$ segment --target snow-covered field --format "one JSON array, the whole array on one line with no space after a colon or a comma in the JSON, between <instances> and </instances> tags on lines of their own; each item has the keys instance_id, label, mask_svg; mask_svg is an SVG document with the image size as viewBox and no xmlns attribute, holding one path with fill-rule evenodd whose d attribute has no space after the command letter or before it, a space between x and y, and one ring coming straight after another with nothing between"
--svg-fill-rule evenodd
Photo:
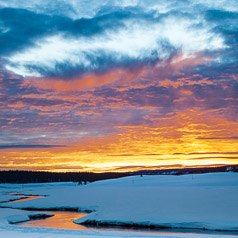
<instances>
[{"instance_id":1,"label":"snow-covered field","mask_svg":"<svg viewBox=\"0 0 238 238\"><path fill-rule=\"evenodd\" d=\"M85 185L78 185L75 183L57 183L16 185L10 184L0 184L0 202L12 200L16 198L16 194L7 194L10 192L16 192L27 195L46 195L46 197L32 200L13 203L2 203L1 206L5 206L13 208L58 209L67 208L92 211L89 215L74 221L78 223L91 222L114 224L127 224L131 225L135 224L185 228L199 228L229 230L238 230L238 173L213 173L207 174L175 176L171 175L157 176L136 176L110 180L100 181ZM70 230L70 231L48 228L21 227L16 225L8 224L10 222L27 220L35 212L6 208L0 208L0 237L73 237L80 235L83 237L194 237L231 237L230 235L180 234L163 234L141 233L89 230L82 231Z\"/></svg>"}]
</instances>

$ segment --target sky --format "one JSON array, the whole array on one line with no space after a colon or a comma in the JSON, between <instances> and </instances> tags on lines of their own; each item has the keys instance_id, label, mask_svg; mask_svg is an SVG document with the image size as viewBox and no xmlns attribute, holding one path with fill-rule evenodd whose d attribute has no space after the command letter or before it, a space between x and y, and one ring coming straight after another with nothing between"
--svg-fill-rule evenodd
<instances>
[{"instance_id":1,"label":"sky","mask_svg":"<svg viewBox=\"0 0 238 238\"><path fill-rule=\"evenodd\" d=\"M143 169L157 169L214 166L238 164L238 9L237 0L157 0L37 0L0 0L0 169L6 170L89 171L97 172L110 171L135 171Z\"/></svg>"}]
</instances>

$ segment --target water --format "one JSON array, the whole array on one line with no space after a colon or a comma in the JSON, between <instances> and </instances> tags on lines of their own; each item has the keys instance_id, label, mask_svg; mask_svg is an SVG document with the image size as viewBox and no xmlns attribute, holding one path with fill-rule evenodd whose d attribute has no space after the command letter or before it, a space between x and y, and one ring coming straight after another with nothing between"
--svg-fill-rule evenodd
<instances>
[{"instance_id":1,"label":"water","mask_svg":"<svg viewBox=\"0 0 238 238\"><path fill-rule=\"evenodd\" d=\"M29 195L16 194L17 198L18 197L26 196L24 198L20 198L15 200L9 201L12 202L19 202L26 201L38 198L43 198L44 196ZM12 194L14 194L13 192Z\"/></svg>"},{"instance_id":2,"label":"water","mask_svg":"<svg viewBox=\"0 0 238 238\"><path fill-rule=\"evenodd\" d=\"M138 232L142 233L165 234L202 234L223 234L230 235L234 234L237 235L237 232L225 232L207 231L197 230L196 233L194 229L165 229L161 230L139 229L130 228L132 229L125 228L105 227L89 227L77 224L72 221L88 215L87 213L83 213L68 211L39 211L39 213L49 213L54 215L54 216L42 219L37 219L24 222L18 224L19 226L30 227L39 227L52 228L61 229L84 230L94 230L115 231ZM14 202L25 201L34 199L45 196L24 195L16 194L16 196L26 196L28 197L12 201L10 202Z\"/></svg>"},{"instance_id":3,"label":"water","mask_svg":"<svg viewBox=\"0 0 238 238\"><path fill-rule=\"evenodd\" d=\"M53 228L62 229L66 229L83 230L87 230L88 228L74 223L73 221L77 219L85 216L89 214L83 213L74 212L58 211L44 211L44 212L52 214L54 214L54 216L45 219L41 219L33 220L18 224L21 226L41 227ZM42 213L42 211L39 212Z\"/></svg>"}]
</instances>

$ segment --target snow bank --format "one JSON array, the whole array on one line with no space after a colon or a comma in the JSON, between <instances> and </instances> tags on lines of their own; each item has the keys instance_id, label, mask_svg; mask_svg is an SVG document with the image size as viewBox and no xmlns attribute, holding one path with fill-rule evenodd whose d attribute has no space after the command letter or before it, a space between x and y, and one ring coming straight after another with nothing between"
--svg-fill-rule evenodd
<instances>
[{"instance_id":1,"label":"snow bank","mask_svg":"<svg viewBox=\"0 0 238 238\"><path fill-rule=\"evenodd\" d=\"M98 231L94 230L88 231L80 231L52 229L47 229L37 228L35 229L31 227L24 227L24 229L17 228L13 228L10 230L2 229L0 226L0 236L6 238L30 238L34 237L41 238L76 238L80 237L85 238L108 238L112 237L121 238L153 238L157 237L166 238L226 238L235 238L238 236L226 235L217 235L195 234L168 234L164 233L158 234L133 232L126 232L104 231Z\"/></svg>"},{"instance_id":2,"label":"snow bank","mask_svg":"<svg viewBox=\"0 0 238 238\"><path fill-rule=\"evenodd\" d=\"M0 237L9 238L30 238L34 237L43 238L45 237L50 238L72 238L76 237L93 238L104 238L108 237L127 238L129 237L134 238L150 238L155 237L172 238L215 238L228 237L226 238L238 237L231 235L218 235L198 234L194 234L190 233L186 234L181 233L173 234L168 233L164 232L153 233L147 232L125 232L111 231L89 230L68 230L47 228L29 227L22 227L8 224L8 222L17 222L29 220L29 216L36 214L37 213L15 209L1 208L0 211Z\"/></svg>"},{"instance_id":3,"label":"snow bank","mask_svg":"<svg viewBox=\"0 0 238 238\"><path fill-rule=\"evenodd\" d=\"M99 223L121 225L136 225L172 227L231 230L238 230L238 173L210 173L212 174L189 175L175 176L171 175L157 176L136 176L110 180L101 181L85 185L77 185L73 183L39 184L32 184L22 187L14 187L14 191L17 191L23 194L48 195L47 197L23 202L1 204L16 208L55 209L66 208L95 211L85 217L81 218L74 222L81 223Z\"/></svg>"},{"instance_id":4,"label":"snow bank","mask_svg":"<svg viewBox=\"0 0 238 238\"><path fill-rule=\"evenodd\" d=\"M39 216L41 214L33 213L35 212L26 211L15 209L1 208L0 211L0 226L5 225L12 224L25 221L29 221L31 217Z\"/></svg>"}]
</instances>

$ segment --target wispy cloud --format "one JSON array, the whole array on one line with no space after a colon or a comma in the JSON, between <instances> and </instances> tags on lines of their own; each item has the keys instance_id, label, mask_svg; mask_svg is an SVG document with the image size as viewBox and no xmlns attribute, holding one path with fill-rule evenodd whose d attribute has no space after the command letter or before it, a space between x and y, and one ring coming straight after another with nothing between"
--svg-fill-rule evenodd
<instances>
[{"instance_id":1,"label":"wispy cloud","mask_svg":"<svg viewBox=\"0 0 238 238\"><path fill-rule=\"evenodd\" d=\"M205 155L203 154L211 155L215 155L218 154L216 155L228 154L233 155L234 153L234 155L238 154L238 152L192 152L194 153L189 153L189 155Z\"/></svg>"},{"instance_id":2,"label":"wispy cloud","mask_svg":"<svg viewBox=\"0 0 238 238\"><path fill-rule=\"evenodd\" d=\"M238 138L237 136L232 136L234 137L199 137L196 139L203 140L237 140Z\"/></svg>"},{"instance_id":3,"label":"wispy cloud","mask_svg":"<svg viewBox=\"0 0 238 238\"><path fill-rule=\"evenodd\" d=\"M67 147L64 145L19 145L13 144L15 145L0 145L0 150L3 149L32 149L37 148L35 149L46 148L50 148L63 147Z\"/></svg>"},{"instance_id":4,"label":"wispy cloud","mask_svg":"<svg viewBox=\"0 0 238 238\"><path fill-rule=\"evenodd\" d=\"M209 52L220 50L228 47L225 42L225 37L213 29L215 26L208 24L209 21L201 13L194 15L195 11L182 14L172 10L168 13L159 14L149 14L149 12L142 12L142 8L134 9L129 8L125 11L119 8L114 12L97 13L93 18L74 20L65 16L52 17L32 11L19 9L1 9L3 17L4 27L2 30L3 34L3 41L8 42L9 50L4 47L1 50L8 55L2 58L6 61L6 68L17 74L24 76L58 76L62 77L76 75L87 72L108 70L113 67L143 64L150 64L168 59L176 52L182 52L184 57L195 57L194 52L206 51ZM15 41L12 37L13 32L23 39L20 41ZM25 19L31 19L28 24L24 24ZM31 31L32 28L37 30ZM13 51L10 56L10 51Z\"/></svg>"}]
</instances>

